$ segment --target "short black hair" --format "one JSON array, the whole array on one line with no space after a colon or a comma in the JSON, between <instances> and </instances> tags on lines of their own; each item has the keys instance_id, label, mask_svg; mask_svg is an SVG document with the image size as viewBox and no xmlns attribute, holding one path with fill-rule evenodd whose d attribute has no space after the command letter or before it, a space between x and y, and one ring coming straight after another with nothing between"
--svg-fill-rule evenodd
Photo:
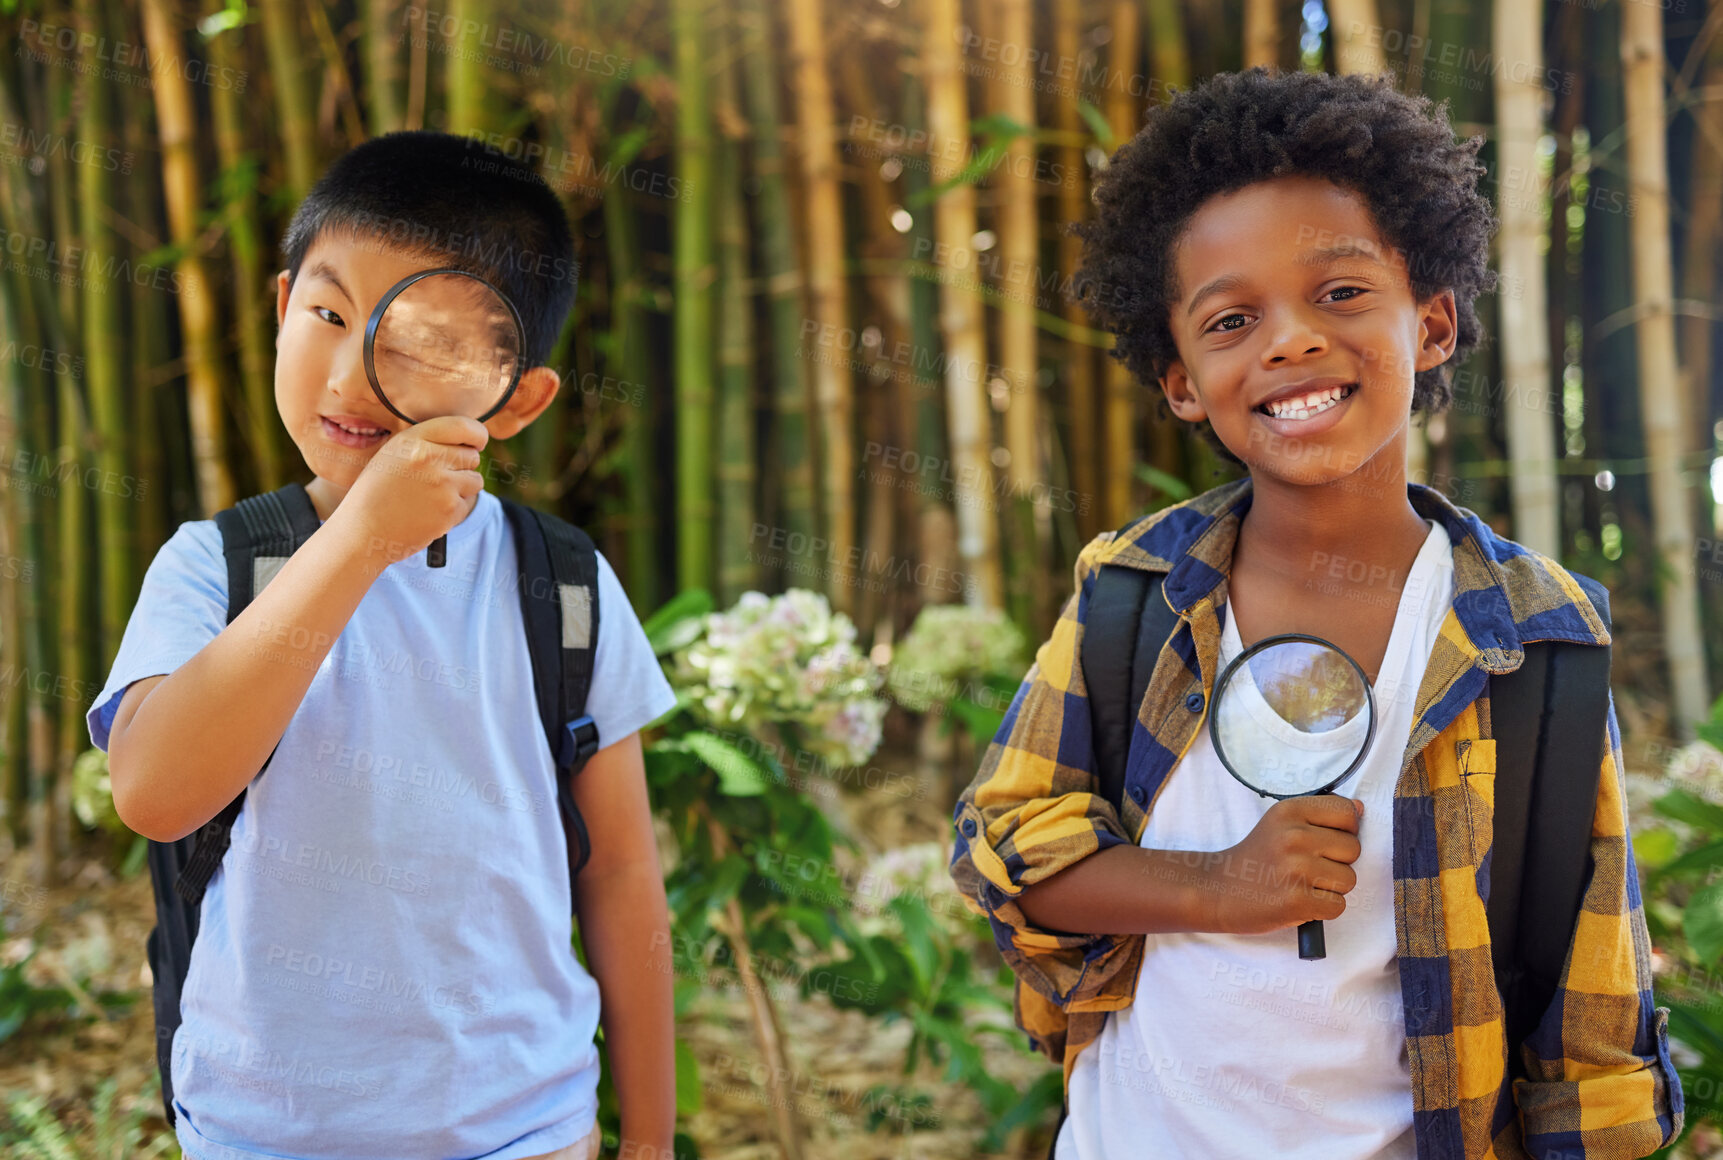
<instances>
[{"instance_id":1,"label":"short black hair","mask_svg":"<svg viewBox=\"0 0 1723 1160\"><path fill-rule=\"evenodd\" d=\"M1456 142L1445 103L1395 91L1393 74L1285 73L1259 66L1239 73L1221 73L1149 110L1143 128L1115 153L1094 184L1095 217L1071 228L1085 243L1071 292L1116 340L1112 353L1151 388L1178 354L1167 316L1176 296L1175 244L1198 209L1211 198L1268 179L1298 175L1320 177L1360 195L1385 242L1405 258L1413 296L1421 302L1445 288L1455 292L1457 344L1445 364L1415 374L1412 412L1439 413L1454 399L1446 368L1459 365L1483 339L1473 300L1496 286L1496 273L1488 268L1489 240L1498 223L1477 182L1486 169L1476 159L1482 135ZM1225 458L1240 463L1205 419L1198 430Z\"/></svg>"},{"instance_id":2,"label":"short black hair","mask_svg":"<svg viewBox=\"0 0 1723 1160\"><path fill-rule=\"evenodd\" d=\"M575 297L578 273L570 224L558 196L531 167L476 138L430 131L399 131L369 140L338 158L319 179L294 214L281 243L291 285L314 241L332 229L486 277L513 301L523 320L525 367L541 365L552 351Z\"/></svg>"}]
</instances>

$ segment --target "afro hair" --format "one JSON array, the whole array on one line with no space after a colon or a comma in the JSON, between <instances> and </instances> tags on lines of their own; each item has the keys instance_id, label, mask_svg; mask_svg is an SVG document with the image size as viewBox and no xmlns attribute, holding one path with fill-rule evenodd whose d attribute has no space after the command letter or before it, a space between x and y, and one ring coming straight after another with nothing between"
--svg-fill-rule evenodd
<instances>
[{"instance_id":1,"label":"afro hair","mask_svg":"<svg viewBox=\"0 0 1723 1160\"><path fill-rule=\"evenodd\" d=\"M1085 245L1071 291L1101 327L1115 334L1113 354L1146 386L1158 382L1178 353L1167 317L1177 295L1174 248L1192 217L1210 198L1266 180L1295 174L1322 178L1360 195L1385 243L1405 259L1414 297L1421 302L1447 288L1455 294L1458 342L1445 364L1415 374L1412 413L1445 411L1454 398L1446 367L1459 365L1483 338L1473 299L1497 286L1488 262L1490 237L1498 224L1477 182L1486 169L1475 159L1484 137L1456 141L1443 104L1394 90L1391 72L1374 76L1275 71L1257 67L1238 73L1221 73L1149 110L1143 128L1116 152L1094 183L1095 218L1070 227ZM1225 459L1240 463L1204 420L1199 432Z\"/></svg>"}]
</instances>

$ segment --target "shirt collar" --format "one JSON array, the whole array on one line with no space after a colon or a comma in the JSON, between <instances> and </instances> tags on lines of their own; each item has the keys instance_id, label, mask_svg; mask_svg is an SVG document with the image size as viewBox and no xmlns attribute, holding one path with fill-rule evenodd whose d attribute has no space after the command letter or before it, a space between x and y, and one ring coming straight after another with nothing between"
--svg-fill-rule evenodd
<instances>
[{"instance_id":1,"label":"shirt collar","mask_svg":"<svg viewBox=\"0 0 1723 1160\"><path fill-rule=\"evenodd\" d=\"M1558 563L1500 535L1471 510L1454 504L1437 489L1408 480L1408 499L1417 514L1443 525L1452 544L1454 563L1454 612L1477 654L1476 663L1491 674L1517 670L1524 657L1523 644L1540 639L1607 646L1611 637L1584 591ZM1164 589L1169 605L1183 617L1203 601L1216 600L1229 573L1238 529L1252 499L1252 479L1248 475L1142 517L1126 526L1102 552L1097 562L1167 572Z\"/></svg>"}]
</instances>

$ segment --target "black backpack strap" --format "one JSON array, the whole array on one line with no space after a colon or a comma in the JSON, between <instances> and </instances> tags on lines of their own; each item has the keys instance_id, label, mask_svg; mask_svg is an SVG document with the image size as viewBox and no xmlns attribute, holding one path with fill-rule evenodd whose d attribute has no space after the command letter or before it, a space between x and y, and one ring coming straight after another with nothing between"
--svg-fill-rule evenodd
<instances>
[{"instance_id":1,"label":"black backpack strap","mask_svg":"<svg viewBox=\"0 0 1723 1160\"><path fill-rule=\"evenodd\" d=\"M1504 1005L1510 1069L1518 1073L1520 1047L1554 997L1577 924L1578 913L1590 872L1590 840L1602 755L1602 728L1608 713L1610 647L1541 640L1525 645L1526 661L1515 672L1491 679L1491 731L1495 735L1497 767L1488 917L1494 970ZM1593 579L1575 575L1605 624L1609 625L1608 592Z\"/></svg>"},{"instance_id":2,"label":"black backpack strap","mask_svg":"<svg viewBox=\"0 0 1723 1160\"><path fill-rule=\"evenodd\" d=\"M1179 619L1161 594L1164 574L1122 565L1105 565L1096 576L1085 617L1081 661L1090 704L1094 753L1101 795L1118 809L1122 808L1126 768L1133 725L1161 651L1175 629Z\"/></svg>"},{"instance_id":3,"label":"black backpack strap","mask_svg":"<svg viewBox=\"0 0 1723 1160\"><path fill-rule=\"evenodd\" d=\"M590 839L572 795L573 778L600 746L596 724L586 712L598 636L599 614L596 549L587 533L563 520L507 498L501 498L515 535L521 575L520 596L540 717L555 764L559 807L568 839L571 883L590 856Z\"/></svg>"},{"instance_id":4,"label":"black backpack strap","mask_svg":"<svg viewBox=\"0 0 1723 1160\"><path fill-rule=\"evenodd\" d=\"M276 491L243 499L234 507L216 514L215 520L221 532L228 571L227 623L231 624L288 559L320 526L314 505L302 485L289 483ZM195 848L175 881L175 889L191 906L198 907L208 883L228 849L231 830L243 805L246 791L242 788L236 797L195 834Z\"/></svg>"}]
</instances>

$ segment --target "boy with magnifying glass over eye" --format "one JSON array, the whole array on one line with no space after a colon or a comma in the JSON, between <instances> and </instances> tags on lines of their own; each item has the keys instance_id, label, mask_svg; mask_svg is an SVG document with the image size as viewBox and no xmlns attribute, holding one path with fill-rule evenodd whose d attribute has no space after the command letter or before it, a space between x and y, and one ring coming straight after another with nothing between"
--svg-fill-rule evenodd
<instances>
[{"instance_id":1,"label":"boy with magnifying glass over eye","mask_svg":"<svg viewBox=\"0 0 1723 1160\"><path fill-rule=\"evenodd\" d=\"M216 521L184 522L152 561L106 685L88 715L93 743L109 752L115 806L128 825L158 843L230 839L204 891L171 1041L171 1118L191 1160L588 1160L599 1155L600 1006L625 1156L671 1157L676 1093L671 975L650 965L670 929L637 732L676 702L618 579L600 553L588 582L530 594L515 519L485 486L479 451L545 416L560 386L549 357L575 299L577 265L563 204L532 167L465 137L411 131L383 135L340 157L300 204L283 241L286 267L278 277L275 405L308 470L315 529L287 558L258 559L252 601L228 624L230 570ZM410 423L382 400L367 375L364 331L380 300L413 276L450 267L485 280L519 312L519 374L505 405L484 420L437 411ZM536 695L543 633L524 630L526 595L562 603L562 649L590 666L585 708L599 745L571 783L590 853L572 880L558 769ZM243 791L243 805L222 836L205 827ZM422 344L394 354L437 363L435 326ZM428 565L426 546L446 535L444 567ZM587 964L572 948L574 908Z\"/></svg>"},{"instance_id":2,"label":"boy with magnifying glass over eye","mask_svg":"<svg viewBox=\"0 0 1723 1160\"><path fill-rule=\"evenodd\" d=\"M1539 722L1504 719L1505 691L1534 641L1607 649L1608 625L1583 584L1556 561L1498 535L1475 513L1407 474L1408 425L1452 403L1451 371L1483 337L1473 300L1495 286L1486 261L1495 218L1478 188L1477 139L1457 143L1442 108L1393 90L1392 79L1254 70L1218 76L1156 108L1099 177L1077 286L1128 368L1248 474L1092 540L1076 560L1075 589L955 810L954 879L1017 975L1017 1022L1064 1069L1066 1108L1050 1154L1057 1160L1209 1160L1219 1157L1331 1160L1644 1157L1680 1134L1684 1107L1652 981L1649 943L1629 839L1619 732L1605 687L1581 731L1596 778L1577 804L1583 890L1567 908L1564 965L1517 1041L1508 1031L1517 970L1493 971L1489 893L1495 803L1513 770L1497 767L1497 744ZM1313 633L1355 659L1376 695L1376 732L1354 777L1330 795L1264 799L1222 769L1207 726L1218 673L1253 642L1286 633ZM1100 577L1114 568L1151 573L1171 631L1116 739L1096 734L1085 662ZM1326 958L1299 959L1290 929L1318 919L1326 926ZM1117 800L1103 791L1102 751L1116 754Z\"/></svg>"}]
</instances>

